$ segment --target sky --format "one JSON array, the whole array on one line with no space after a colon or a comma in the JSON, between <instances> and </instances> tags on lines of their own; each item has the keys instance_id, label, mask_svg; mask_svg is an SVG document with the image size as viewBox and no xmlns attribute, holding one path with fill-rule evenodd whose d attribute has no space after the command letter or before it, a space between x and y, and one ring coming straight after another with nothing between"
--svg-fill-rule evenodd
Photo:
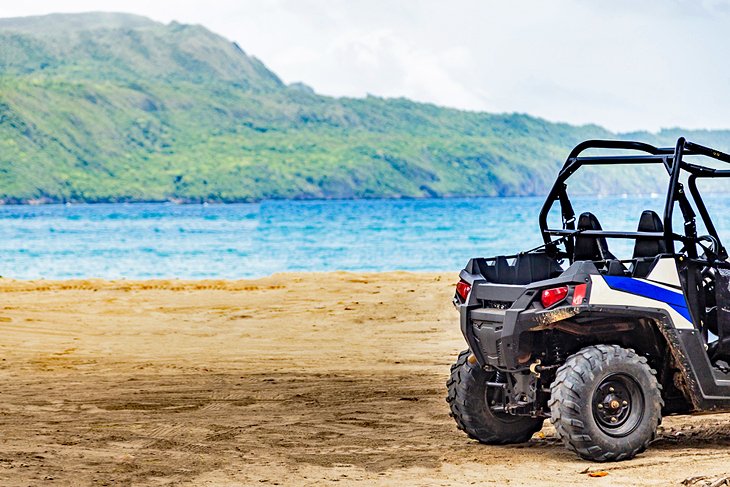
<instances>
[{"instance_id":1,"label":"sky","mask_svg":"<svg viewBox=\"0 0 730 487\"><path fill-rule=\"evenodd\" d=\"M0 18L60 12L116 11L140 14L165 23L172 21L200 24L238 43L247 53L256 56L286 82L304 82L323 95L363 97L368 94L386 97L402 97L468 110L496 112L518 112L574 124L596 123L615 131L656 130L663 128L730 128L730 63L726 62L730 40L730 0L522 0L204 0L27 0L0 3Z\"/></svg>"}]
</instances>

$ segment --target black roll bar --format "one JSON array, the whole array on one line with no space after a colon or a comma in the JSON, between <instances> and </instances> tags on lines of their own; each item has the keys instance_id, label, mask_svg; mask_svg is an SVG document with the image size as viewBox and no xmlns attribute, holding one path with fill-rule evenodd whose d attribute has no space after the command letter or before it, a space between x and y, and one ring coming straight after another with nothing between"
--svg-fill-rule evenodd
<instances>
[{"instance_id":1,"label":"black roll bar","mask_svg":"<svg viewBox=\"0 0 730 487\"><path fill-rule=\"evenodd\" d=\"M607 140L601 140L596 139L585 141L577 145L569 154L568 159L572 159L578 157L583 152L588 149L594 148L609 149L618 149L642 151L653 155L664 154L673 154L673 150L669 148L658 148L649 144L635 141Z\"/></svg>"},{"instance_id":2,"label":"black roll bar","mask_svg":"<svg viewBox=\"0 0 730 487\"><path fill-rule=\"evenodd\" d=\"M544 243L548 245L551 241L547 223L547 216L555 201L559 198L568 198L565 189L565 182L582 164L611 164L622 163L627 164L650 163L662 163L669 172L670 166L666 156L674 155L674 150L667 148L658 148L649 144L632 141L606 140L588 140L577 145L570 153L558 175L539 213L539 224ZM582 152L592 148L642 151L650 156L629 156L579 157ZM563 212L562 216L564 229L568 229L567 225L574 221L575 215ZM561 207L566 207L561 200Z\"/></svg>"},{"instance_id":3,"label":"black roll bar","mask_svg":"<svg viewBox=\"0 0 730 487\"><path fill-rule=\"evenodd\" d=\"M668 253L674 254L676 240L688 243L695 242L697 238L694 212L679 180L680 173L683 169L691 174L688 181L690 193L695 201L701 217L711 235L719 241L716 230L696 187L696 177L730 177L730 170L719 170L683 161L684 156L702 155L730 164L730 155L686 140L681 136L673 148L660 148L642 142L613 140L588 140L577 145L570 153L562 167L540 211L539 224L545 245L552 243L551 236L561 236L565 239L566 247L572 247L574 237L579 231L575 230L575 217L567 195L565 181L579 168L584 165L615 164L635 164L662 163L670 177L665 203L663 219L664 233L649 232L581 231L581 235L611 238L621 238L636 239L640 238L663 239L666 244ZM549 229L547 222L548 214L556 200L560 200L563 225L563 229ZM579 156L588 149L632 150L646 153L644 155ZM684 236L673 232L672 223L674 204L679 203L685 221ZM696 257L696 247L688 248L689 258Z\"/></svg>"},{"instance_id":4,"label":"black roll bar","mask_svg":"<svg viewBox=\"0 0 730 487\"><path fill-rule=\"evenodd\" d=\"M681 164L686 140L681 136L677 141L674 153L670 174L670 179L665 206L663 219L664 235L667 251L673 254L675 250L674 245L674 240L669 237L672 235L672 219L674 204L676 196Z\"/></svg>"}]
</instances>

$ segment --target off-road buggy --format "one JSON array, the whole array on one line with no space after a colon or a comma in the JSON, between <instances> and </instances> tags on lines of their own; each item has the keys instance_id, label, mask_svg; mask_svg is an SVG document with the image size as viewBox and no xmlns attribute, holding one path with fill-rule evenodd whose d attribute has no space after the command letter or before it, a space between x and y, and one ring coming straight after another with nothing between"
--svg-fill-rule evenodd
<instances>
[{"instance_id":1,"label":"off-road buggy","mask_svg":"<svg viewBox=\"0 0 730 487\"><path fill-rule=\"evenodd\" d=\"M654 438L663 415L730 410L730 262L697 185L698 179L730 177L730 170L710 167L730 161L730 155L679 138L675 148L658 148L644 143L623 141L585 141L572 150L540 211L539 225L544 245L515 255L471 259L461 273L453 302L459 312L461 330L469 347L451 368L447 400L459 428L478 441L492 445L525 442L542 427L544 419L549 418L565 446L583 458L596 461L626 460L645 450ZM584 165L657 164L664 167L669 180L662 218L651 209L637 215L637 231L605 231L590 211L575 216L566 181ZM619 261L609 250L607 239L633 239L633 258ZM550 229L547 217L554 205L563 226ZM583 155L589 149L604 155ZM698 226L705 229L706 235L698 235Z\"/></svg>"}]
</instances>

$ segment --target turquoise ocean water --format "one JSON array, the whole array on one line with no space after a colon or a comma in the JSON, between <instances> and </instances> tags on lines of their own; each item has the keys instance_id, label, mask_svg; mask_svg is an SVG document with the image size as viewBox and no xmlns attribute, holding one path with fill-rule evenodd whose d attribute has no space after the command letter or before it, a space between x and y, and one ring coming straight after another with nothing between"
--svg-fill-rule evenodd
<instances>
[{"instance_id":1,"label":"turquoise ocean water","mask_svg":"<svg viewBox=\"0 0 730 487\"><path fill-rule=\"evenodd\" d=\"M536 221L542 198L480 198L474 199L330 201L270 201L257 204L205 205L144 204L0 206L0 276L19 278L208 278L248 278L288 271L382 271L397 270L458 272L470 257L503 254L525 249L541 244ZM651 208L662 214L663 197L625 197L575 201L576 213L589 209L597 215L606 229L635 229L642 209ZM730 230L730 198L714 196L709 205L716 218ZM611 250L621 257L630 252L630 242L610 241Z\"/></svg>"}]
</instances>

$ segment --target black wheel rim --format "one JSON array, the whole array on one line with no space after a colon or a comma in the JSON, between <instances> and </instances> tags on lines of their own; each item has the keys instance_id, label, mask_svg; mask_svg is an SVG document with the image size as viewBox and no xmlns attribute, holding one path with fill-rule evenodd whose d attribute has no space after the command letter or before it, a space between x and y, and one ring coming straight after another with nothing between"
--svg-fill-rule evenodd
<instances>
[{"instance_id":1,"label":"black wheel rim","mask_svg":"<svg viewBox=\"0 0 730 487\"><path fill-rule=\"evenodd\" d=\"M593 415L598 426L605 433L614 437L625 437L635 430L641 422L644 412L645 399L641 388L635 379L625 374L613 374L604 378L593 393L592 406Z\"/></svg>"}]
</instances>

